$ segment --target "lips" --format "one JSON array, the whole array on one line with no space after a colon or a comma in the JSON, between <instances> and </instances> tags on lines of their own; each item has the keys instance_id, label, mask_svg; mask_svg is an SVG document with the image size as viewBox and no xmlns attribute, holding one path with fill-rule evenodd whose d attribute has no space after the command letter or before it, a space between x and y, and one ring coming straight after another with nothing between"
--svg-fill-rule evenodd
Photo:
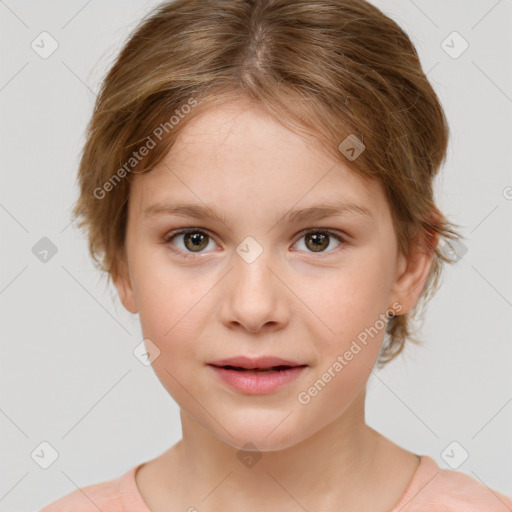
<instances>
[{"instance_id":1,"label":"lips","mask_svg":"<svg viewBox=\"0 0 512 512\"><path fill-rule=\"evenodd\" d=\"M306 372L307 365L299 365L295 362L286 360L279 358L271 357L273 358L260 358L256 359L244 358L234 358L218 361L208 364L216 378L237 392L247 395L263 395L276 392L284 386L289 385ZM288 363L285 365L279 364L275 365L276 362L281 363ZM251 367L246 369L244 366Z\"/></svg>"},{"instance_id":2,"label":"lips","mask_svg":"<svg viewBox=\"0 0 512 512\"><path fill-rule=\"evenodd\" d=\"M251 370L257 373L282 370L300 366L307 366L307 365L273 356L262 356L254 358L243 356L238 356L220 360L208 364L212 366L240 371L249 371Z\"/></svg>"}]
</instances>

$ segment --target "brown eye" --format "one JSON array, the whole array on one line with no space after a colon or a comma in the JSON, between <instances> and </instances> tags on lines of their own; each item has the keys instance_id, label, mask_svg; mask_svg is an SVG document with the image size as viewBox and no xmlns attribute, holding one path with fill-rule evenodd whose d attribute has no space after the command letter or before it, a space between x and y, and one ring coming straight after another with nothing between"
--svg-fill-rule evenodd
<instances>
[{"instance_id":1,"label":"brown eye","mask_svg":"<svg viewBox=\"0 0 512 512\"><path fill-rule=\"evenodd\" d=\"M328 253L333 251L341 246L347 245L343 238L335 233L328 230L312 229L304 233L298 243L302 242L304 239L304 245L306 248L306 252L312 252L319 253L324 252ZM338 247L331 248L326 250L332 243L333 239L337 241Z\"/></svg>"},{"instance_id":2,"label":"brown eye","mask_svg":"<svg viewBox=\"0 0 512 512\"><path fill-rule=\"evenodd\" d=\"M329 235L319 232L308 233L306 236L305 234L306 246L315 252L323 251L327 247L329 246Z\"/></svg>"},{"instance_id":3,"label":"brown eye","mask_svg":"<svg viewBox=\"0 0 512 512\"><path fill-rule=\"evenodd\" d=\"M208 246L209 242L213 243L210 236L206 232L196 229L191 229L187 230L183 230L169 234L165 237L164 242L169 248L185 257L193 257L194 253L198 254L207 251L202 251Z\"/></svg>"},{"instance_id":4,"label":"brown eye","mask_svg":"<svg viewBox=\"0 0 512 512\"><path fill-rule=\"evenodd\" d=\"M207 246L208 235L201 232L193 232L184 234L184 244L186 248L194 252L202 250L203 248Z\"/></svg>"}]
</instances>

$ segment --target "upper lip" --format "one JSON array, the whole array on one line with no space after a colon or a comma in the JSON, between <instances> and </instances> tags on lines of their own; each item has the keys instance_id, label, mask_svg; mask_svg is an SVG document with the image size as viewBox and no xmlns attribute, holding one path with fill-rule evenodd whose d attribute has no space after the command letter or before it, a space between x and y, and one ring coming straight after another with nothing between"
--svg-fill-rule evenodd
<instances>
[{"instance_id":1,"label":"upper lip","mask_svg":"<svg viewBox=\"0 0 512 512\"><path fill-rule=\"evenodd\" d=\"M208 364L219 367L226 366L231 366L249 369L264 369L279 366L288 366L292 367L301 366L307 366L293 361L271 356L263 356L254 358L243 356L237 356L230 358L224 359L209 363Z\"/></svg>"}]
</instances>

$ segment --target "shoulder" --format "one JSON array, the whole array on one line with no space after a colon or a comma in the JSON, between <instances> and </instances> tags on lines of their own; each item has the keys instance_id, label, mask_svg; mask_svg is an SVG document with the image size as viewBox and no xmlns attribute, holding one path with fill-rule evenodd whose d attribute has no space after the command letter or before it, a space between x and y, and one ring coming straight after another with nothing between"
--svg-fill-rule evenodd
<instances>
[{"instance_id":1,"label":"shoulder","mask_svg":"<svg viewBox=\"0 0 512 512\"><path fill-rule=\"evenodd\" d=\"M421 463L413 479L409 488L400 503L400 511L405 512L424 512L428 506L429 512L510 512L512 508L512 499L490 488L468 474L457 471L440 468L432 457L424 455L421 458Z\"/></svg>"},{"instance_id":2,"label":"shoulder","mask_svg":"<svg viewBox=\"0 0 512 512\"><path fill-rule=\"evenodd\" d=\"M103 512L124 512L127 505L138 504L140 496L136 490L134 475L137 467L134 467L122 476L103 482L82 487L75 490L44 507L38 512L97 512L99 509Z\"/></svg>"}]
</instances>

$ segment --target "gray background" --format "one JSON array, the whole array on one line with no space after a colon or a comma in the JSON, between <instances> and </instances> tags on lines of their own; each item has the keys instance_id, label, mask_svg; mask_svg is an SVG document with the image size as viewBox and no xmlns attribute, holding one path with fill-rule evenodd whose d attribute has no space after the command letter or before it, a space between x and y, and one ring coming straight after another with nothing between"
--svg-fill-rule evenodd
<instances>
[{"instance_id":1,"label":"gray background","mask_svg":"<svg viewBox=\"0 0 512 512\"><path fill-rule=\"evenodd\" d=\"M34 511L79 487L118 477L136 464L155 457L182 437L177 405L160 384L150 367L143 366L131 351L143 340L137 317L127 313L90 261L84 237L70 224L70 211L77 194L75 177L86 126L100 80L131 29L156 2L136 0L30 2L10 0L0 3L1 72L0 76L1 182L0 193L1 251L0 296L1 326L0 465L0 511ZM455 440L455 459L466 449L470 456L458 469L494 489L512 496L512 321L512 190L510 124L512 115L511 40L512 0L374 1L409 33L419 52L424 67L445 108L452 132L448 159L436 184L438 204L451 220L462 226L468 250L455 266L448 267L439 293L428 305L422 332L425 343L421 348L409 346L403 356L370 378L366 420L371 426L408 450L432 456L442 468L450 468L442 453ZM43 60L30 46L43 30L49 32L60 47L49 57ZM58 451L58 459L45 470L30 456L44 440ZM470 45L457 59L447 54L440 44L456 30ZM43 236L49 238L58 251L44 263L32 251Z\"/></svg>"}]
</instances>

